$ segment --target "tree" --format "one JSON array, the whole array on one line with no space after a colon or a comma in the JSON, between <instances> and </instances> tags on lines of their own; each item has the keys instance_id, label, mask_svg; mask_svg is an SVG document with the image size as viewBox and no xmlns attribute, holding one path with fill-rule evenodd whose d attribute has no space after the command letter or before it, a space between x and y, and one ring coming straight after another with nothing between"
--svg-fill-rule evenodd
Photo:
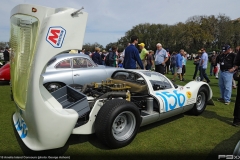
<instances>
[{"instance_id":1,"label":"tree","mask_svg":"<svg viewBox=\"0 0 240 160\"><path fill-rule=\"evenodd\" d=\"M193 16L187 19L186 23L178 23L174 25L158 24L152 24L146 23L137 25L125 33L125 36L121 37L118 41L113 43L121 46L125 46L129 41L131 36L136 35L139 39L139 43L145 43L145 48L148 49L154 50L157 43L161 43L164 48L170 48L170 51L177 51L181 49L185 49L188 52L196 53L200 48L204 47L208 51L217 50L221 49L222 45L229 44L233 48L240 44L240 19L233 21L227 16L220 14L217 16L212 15L208 16L204 15L200 16Z\"/></svg>"}]
</instances>

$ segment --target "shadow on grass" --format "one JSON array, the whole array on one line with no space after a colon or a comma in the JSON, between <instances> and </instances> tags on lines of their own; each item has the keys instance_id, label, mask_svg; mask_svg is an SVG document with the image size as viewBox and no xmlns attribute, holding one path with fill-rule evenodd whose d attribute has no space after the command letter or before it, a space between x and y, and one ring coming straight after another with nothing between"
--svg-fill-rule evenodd
<instances>
[{"instance_id":1,"label":"shadow on grass","mask_svg":"<svg viewBox=\"0 0 240 160\"><path fill-rule=\"evenodd\" d=\"M216 114L217 113L212 111L206 110L205 110L203 114L201 114L202 117L210 119L217 119L223 122L228 124L229 125L233 124L232 123L233 118L218 116L220 115Z\"/></svg>"},{"instance_id":2,"label":"shadow on grass","mask_svg":"<svg viewBox=\"0 0 240 160\"><path fill-rule=\"evenodd\" d=\"M28 148L23 142L16 130L12 119L12 125L14 132L14 134L20 147L22 151L25 156L47 156L45 155L52 156L60 156L64 154L68 149L70 145L79 144L87 142L91 143L93 145L98 148L106 150L109 150L109 148L108 148L102 144L95 134L89 135L79 135L71 134L69 138L64 146L60 148L47 150L41 151L34 151Z\"/></svg>"},{"instance_id":3,"label":"shadow on grass","mask_svg":"<svg viewBox=\"0 0 240 160\"><path fill-rule=\"evenodd\" d=\"M184 114L181 114L177 115L173 117L168 118L164 120L160 121L150 124L147 125L140 128L138 132L140 132L138 133L144 132L148 130L151 130L152 129L160 126L171 122L184 117Z\"/></svg>"},{"instance_id":4,"label":"shadow on grass","mask_svg":"<svg viewBox=\"0 0 240 160\"><path fill-rule=\"evenodd\" d=\"M232 155L235 148L237 144L240 139L240 131L239 131L236 133L228 139L225 140L221 142L209 153L207 158L205 159L208 160L218 159L218 155Z\"/></svg>"},{"instance_id":5,"label":"shadow on grass","mask_svg":"<svg viewBox=\"0 0 240 160\"><path fill-rule=\"evenodd\" d=\"M14 132L14 134L20 147L22 151L25 156L47 156L45 155L52 156L57 156L57 155L59 156L64 154L67 150L69 146L67 142L63 147L56 149L47 150L41 151L34 151L30 149L24 144L16 130L12 119L11 122L12 120L12 125Z\"/></svg>"},{"instance_id":6,"label":"shadow on grass","mask_svg":"<svg viewBox=\"0 0 240 160\"><path fill-rule=\"evenodd\" d=\"M12 121L12 125L14 132L15 136L24 155L29 156L42 156L46 155L53 156L59 155L58 156L62 155L66 152L70 145L79 144L83 143L88 142L92 145L102 150L113 150L104 145L96 135L97 134L87 135L71 135L66 143L63 147L56 149L47 150L41 151L34 151L28 148L23 142L19 136L13 124L13 119ZM170 118L157 122L148 125L140 128L139 132L138 133L146 131L151 129L168 123L176 120L180 118L184 117L184 114L180 114Z\"/></svg>"}]
</instances>

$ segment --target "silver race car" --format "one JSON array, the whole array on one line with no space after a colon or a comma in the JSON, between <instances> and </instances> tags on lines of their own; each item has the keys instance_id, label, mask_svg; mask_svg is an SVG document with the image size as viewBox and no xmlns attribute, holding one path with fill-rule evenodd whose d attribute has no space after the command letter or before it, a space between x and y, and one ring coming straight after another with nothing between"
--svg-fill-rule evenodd
<instances>
[{"instance_id":1,"label":"silver race car","mask_svg":"<svg viewBox=\"0 0 240 160\"><path fill-rule=\"evenodd\" d=\"M107 67L103 65L96 65L88 55L80 54L72 54L66 53L68 54L61 54L56 56L49 61L47 65L46 71L43 75L44 79L43 83L47 90L51 92L52 92L66 85L75 84L75 86L83 85L87 83L96 82L102 81L111 76L112 73L120 68L111 67Z\"/></svg>"}]
</instances>

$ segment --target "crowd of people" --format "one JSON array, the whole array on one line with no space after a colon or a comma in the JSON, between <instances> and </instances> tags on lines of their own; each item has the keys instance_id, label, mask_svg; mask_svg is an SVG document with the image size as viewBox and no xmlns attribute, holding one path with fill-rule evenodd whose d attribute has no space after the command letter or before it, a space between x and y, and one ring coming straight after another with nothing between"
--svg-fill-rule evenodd
<instances>
[{"instance_id":1,"label":"crowd of people","mask_svg":"<svg viewBox=\"0 0 240 160\"><path fill-rule=\"evenodd\" d=\"M100 48L96 48L95 52L88 55L92 57L94 62L100 65L105 65L115 67L122 67L126 69L139 69L154 70L162 74L165 74L170 72L173 76L172 81L176 81L178 78L181 82L185 80L184 78L186 71L186 65L187 60L192 59L195 66L195 68L192 79L194 80L203 81L207 82L210 86L210 80L207 73L207 67L209 70L209 76L215 76L218 81L219 86L220 96L217 100L229 106L232 94L232 89L236 89L236 84L233 78L233 75L236 71L240 65L240 58L239 47L237 47L235 51L228 45L224 46L221 52L217 53L213 51L211 56L208 55L205 48L200 49L197 54L191 55L187 54L184 49L180 49L179 52L172 52L172 54L169 53L169 49L164 49L160 43L156 43L156 49L155 53L151 50L147 50L144 43L138 43L138 36L132 36L129 44L121 54L116 51L118 50L116 46L112 46L108 53L105 51L100 52ZM237 94L234 112L233 126L240 126L240 84L237 87ZM137 44L139 47L140 53L136 46ZM210 66L208 67L208 63Z\"/></svg>"},{"instance_id":2,"label":"crowd of people","mask_svg":"<svg viewBox=\"0 0 240 160\"><path fill-rule=\"evenodd\" d=\"M231 100L232 94L232 89L237 89L237 95L235 105L234 113L233 126L240 126L240 85L236 85L236 83L233 78L233 74L238 70L238 66L240 66L240 45L234 50L228 45L224 46L221 52L217 53L213 51L211 56L207 55L205 47L200 49L197 54L191 55L187 54L184 49L180 49L179 52L173 52L170 55L169 49L164 49L160 43L156 43L156 51L151 50L147 50L144 43L138 43L138 36L132 36L130 43L127 44L127 46L123 52L119 53L117 46L112 46L108 51L108 52L97 47L95 48L95 52L90 52L83 49L80 53L76 50L72 50L68 53L77 53L89 55L96 64L122 68L129 69L139 69L154 70L162 74L165 74L170 72L173 76L172 81L176 81L178 78L181 82L185 80L184 78L186 71L187 60L192 59L195 66L195 68L192 79L200 81L204 81L211 85L207 73L207 67L209 70L209 75L215 77L218 81L220 97L216 100L225 104L225 105L229 105ZM4 56L4 61L7 62L9 61L10 50L7 46L3 52ZM138 45L140 50L137 49L136 45ZM210 66L208 67L208 63Z\"/></svg>"}]
</instances>

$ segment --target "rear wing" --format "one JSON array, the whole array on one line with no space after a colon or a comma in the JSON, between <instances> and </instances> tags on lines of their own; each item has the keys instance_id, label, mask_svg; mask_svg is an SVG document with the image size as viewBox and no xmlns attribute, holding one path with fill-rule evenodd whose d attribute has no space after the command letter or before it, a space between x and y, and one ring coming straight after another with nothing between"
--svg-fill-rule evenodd
<instances>
[{"instance_id":1,"label":"rear wing","mask_svg":"<svg viewBox=\"0 0 240 160\"><path fill-rule=\"evenodd\" d=\"M46 68L47 62L57 54L73 49L81 49L82 47L88 14L82 11L83 8L79 10L72 8L52 8L28 4L22 4L13 8L11 12L11 32L10 43L12 50L10 61L11 63L11 81L13 97L17 107L16 113L13 116L13 120L17 131L25 144L32 150L40 150L56 148L63 146L71 133L79 115L74 110L68 109L63 109L59 102L47 91L43 85L43 80L42 73L44 73Z\"/></svg>"}]
</instances>

